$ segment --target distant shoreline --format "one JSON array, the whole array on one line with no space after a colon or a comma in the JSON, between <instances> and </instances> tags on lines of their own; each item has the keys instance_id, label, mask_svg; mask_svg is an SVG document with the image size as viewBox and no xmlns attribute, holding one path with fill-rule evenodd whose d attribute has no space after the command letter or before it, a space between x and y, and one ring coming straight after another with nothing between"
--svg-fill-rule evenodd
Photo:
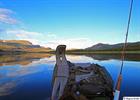
<instances>
[{"instance_id":1,"label":"distant shoreline","mask_svg":"<svg viewBox=\"0 0 140 100\"><path fill-rule=\"evenodd\" d=\"M101 50L97 51L99 50L95 51L93 50L89 51L85 50L79 51L74 51L76 50L72 51L73 50L69 51L70 50L66 51L66 54L120 54L123 52L121 51L99 51ZM18 54L31 53L44 53L51 54L55 54L55 51L41 52L30 52L16 51L0 51L0 55L3 55L8 54L6 55L11 54ZM138 51L125 51L125 54L140 54L140 50L136 50Z\"/></svg>"},{"instance_id":2,"label":"distant shoreline","mask_svg":"<svg viewBox=\"0 0 140 100\"><path fill-rule=\"evenodd\" d=\"M81 51L69 51L65 53L72 54L121 54L123 52L121 51L88 51L85 50ZM125 51L125 54L140 54L140 51Z\"/></svg>"}]
</instances>

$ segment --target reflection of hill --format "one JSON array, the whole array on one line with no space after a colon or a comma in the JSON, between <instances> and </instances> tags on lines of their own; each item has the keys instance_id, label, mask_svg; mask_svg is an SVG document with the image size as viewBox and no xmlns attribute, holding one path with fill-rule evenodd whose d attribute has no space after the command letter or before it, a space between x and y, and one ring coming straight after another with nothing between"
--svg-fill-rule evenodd
<instances>
[{"instance_id":1,"label":"reflection of hill","mask_svg":"<svg viewBox=\"0 0 140 100\"><path fill-rule=\"evenodd\" d=\"M116 59L120 60L121 56L122 55L116 54L96 54L92 55L85 55L92 58L96 60L105 60ZM131 61L129 60L134 61L140 61L140 54L127 54L125 58L126 61Z\"/></svg>"},{"instance_id":2,"label":"reflection of hill","mask_svg":"<svg viewBox=\"0 0 140 100\"><path fill-rule=\"evenodd\" d=\"M24 53L26 54L12 55L0 55L0 66L5 65L12 65L17 64L26 65L30 63L35 60L43 58L48 58L52 56L52 54L42 53Z\"/></svg>"}]
</instances>

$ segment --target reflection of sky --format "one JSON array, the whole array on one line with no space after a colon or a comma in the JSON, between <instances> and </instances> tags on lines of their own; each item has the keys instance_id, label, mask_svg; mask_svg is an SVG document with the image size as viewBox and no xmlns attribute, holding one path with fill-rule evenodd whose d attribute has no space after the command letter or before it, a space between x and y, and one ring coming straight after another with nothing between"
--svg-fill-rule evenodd
<instances>
[{"instance_id":1,"label":"reflection of sky","mask_svg":"<svg viewBox=\"0 0 140 100\"><path fill-rule=\"evenodd\" d=\"M3 99L5 95L9 95L15 92L16 93L20 88L18 87L24 87L24 90L26 90L29 84L30 81L32 83L34 80L33 87L34 85L38 86L37 81L35 80L39 80L38 84L41 80L41 79L42 74L44 74L46 79L42 79L43 80L46 80L47 78L48 77L49 85L51 81L49 81L51 79L52 71L54 66L51 65L53 65L51 61L51 63L46 59L48 58L45 58L41 59L37 61L31 61L33 62L27 65L13 65L9 66L11 65L1 66L0 68L1 72L0 70L0 96L3 96ZM32 76L34 77L30 78ZM45 86L45 85L46 84L42 85ZM49 86L48 86L49 88L51 87ZM41 72L41 75L38 74L40 74ZM45 81L41 81L43 82ZM25 85L26 83L26 87ZM35 75L35 78L34 76ZM1 97L0 99L1 100Z\"/></svg>"},{"instance_id":2,"label":"reflection of sky","mask_svg":"<svg viewBox=\"0 0 140 100\"><path fill-rule=\"evenodd\" d=\"M51 82L52 74L55 62L55 56L53 56L49 58L44 58L37 60L32 61L32 63L25 65L18 65L20 64L15 65L11 65L1 66L0 69L0 100L8 100L8 94L12 99L10 100L25 100L25 98L23 97L30 97L26 100L44 100L50 96L51 92ZM124 92L120 95L129 95L133 96L136 95L136 96L140 95L140 86L139 88L140 80L139 76L140 70L140 62L129 61L125 61L124 65L123 74L123 78L121 92ZM101 61L95 60L89 57L83 56L78 55L78 56L67 55L67 59L72 62L75 63L97 63L105 67L111 75L114 81L116 82L118 73L119 71L121 62L118 60L107 60Z\"/></svg>"}]
</instances>

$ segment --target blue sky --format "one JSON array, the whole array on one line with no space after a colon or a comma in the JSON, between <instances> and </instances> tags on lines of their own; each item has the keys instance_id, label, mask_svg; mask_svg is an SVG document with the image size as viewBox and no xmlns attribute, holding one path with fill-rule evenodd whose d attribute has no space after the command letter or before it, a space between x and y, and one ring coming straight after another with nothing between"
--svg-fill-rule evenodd
<instances>
[{"instance_id":1,"label":"blue sky","mask_svg":"<svg viewBox=\"0 0 140 100\"><path fill-rule=\"evenodd\" d=\"M124 40L130 4L130 0L0 0L0 39L7 39L28 40L36 44L41 44L41 45L53 48L60 44L66 44L70 48L84 48L93 45L97 43L108 43L112 44L117 43L124 42ZM132 21L130 27L130 31L128 39L129 42L140 41L140 0L134 0L134 4L132 16Z\"/></svg>"}]
</instances>

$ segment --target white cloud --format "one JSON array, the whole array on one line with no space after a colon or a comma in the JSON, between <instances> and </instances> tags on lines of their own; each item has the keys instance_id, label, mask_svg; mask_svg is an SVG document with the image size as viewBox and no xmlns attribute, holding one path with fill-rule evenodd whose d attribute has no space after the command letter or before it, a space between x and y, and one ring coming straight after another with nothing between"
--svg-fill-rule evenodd
<instances>
[{"instance_id":1,"label":"white cloud","mask_svg":"<svg viewBox=\"0 0 140 100\"><path fill-rule=\"evenodd\" d=\"M37 32L33 32L20 29L22 30L17 29L19 30L6 30L6 33L9 34L15 34L19 37L25 37L23 38L31 37L35 35L36 36L41 34Z\"/></svg>"},{"instance_id":2,"label":"white cloud","mask_svg":"<svg viewBox=\"0 0 140 100\"><path fill-rule=\"evenodd\" d=\"M92 45L93 45L93 43L90 39L86 38L73 38L75 39L71 38L73 39L63 39L59 40L61 39L57 40L51 41L46 44L48 46L54 49L58 46L56 45L58 45L62 44L67 45L67 49L74 49L75 48L80 49L88 47Z\"/></svg>"},{"instance_id":3,"label":"white cloud","mask_svg":"<svg viewBox=\"0 0 140 100\"><path fill-rule=\"evenodd\" d=\"M0 22L8 24L17 24L19 22L14 18L12 17L12 13L13 15L14 13L12 10L3 8L0 8Z\"/></svg>"},{"instance_id":4,"label":"white cloud","mask_svg":"<svg viewBox=\"0 0 140 100\"><path fill-rule=\"evenodd\" d=\"M4 33L8 34L6 35L10 37L14 36L16 38L14 39L21 40L27 40L33 43L34 44L38 44L42 46L49 47L53 48L54 50L58 45L62 44L67 45L67 49L73 49L77 48L79 49L88 47L93 45L92 39L91 41L89 38L67 38L67 39L62 37L58 37L56 34L49 32L46 34L38 32L35 32L23 30L8 30Z\"/></svg>"},{"instance_id":5,"label":"white cloud","mask_svg":"<svg viewBox=\"0 0 140 100\"><path fill-rule=\"evenodd\" d=\"M5 14L3 13L7 14L14 13L12 10L4 8L0 8L0 13L2 13Z\"/></svg>"},{"instance_id":6,"label":"white cloud","mask_svg":"<svg viewBox=\"0 0 140 100\"><path fill-rule=\"evenodd\" d=\"M52 38L57 38L56 34L52 33L53 32L48 32L47 37Z\"/></svg>"},{"instance_id":7,"label":"white cloud","mask_svg":"<svg viewBox=\"0 0 140 100\"><path fill-rule=\"evenodd\" d=\"M35 32L25 30L21 29L18 29L14 30L4 30L6 31L2 33L6 33L6 36L11 38L8 39L24 40L27 40L33 43L33 44L37 44L42 46L46 46L49 47L46 45L47 41L45 40L52 39L56 38L56 35L54 33L50 33L50 32L46 34L45 33Z\"/></svg>"},{"instance_id":8,"label":"white cloud","mask_svg":"<svg viewBox=\"0 0 140 100\"><path fill-rule=\"evenodd\" d=\"M16 29L18 30L7 30L4 32L8 35L7 36L11 37L10 36L12 37L13 36L16 38L14 39L21 40L27 40L33 43L34 44L40 44L39 38L42 38L43 36L44 35L38 32L33 32L20 29L22 30L20 30Z\"/></svg>"}]
</instances>

